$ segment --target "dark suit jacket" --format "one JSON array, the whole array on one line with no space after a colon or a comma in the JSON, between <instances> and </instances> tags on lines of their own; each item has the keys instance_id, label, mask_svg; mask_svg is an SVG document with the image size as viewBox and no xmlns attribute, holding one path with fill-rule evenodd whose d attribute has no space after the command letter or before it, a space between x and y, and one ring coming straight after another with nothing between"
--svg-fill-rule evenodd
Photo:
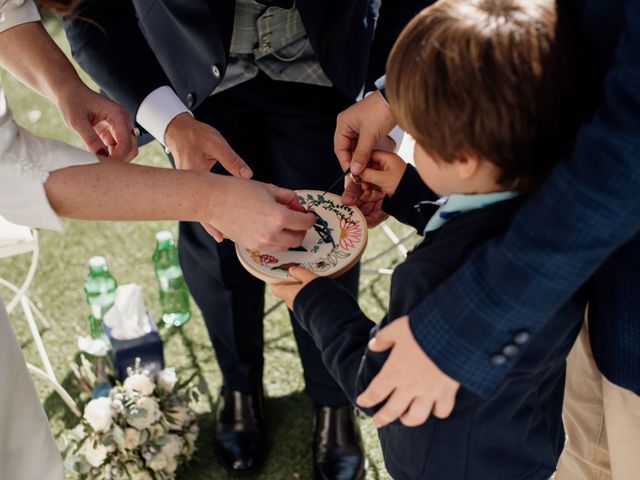
<instances>
[{"instance_id":1,"label":"dark suit jacket","mask_svg":"<svg viewBox=\"0 0 640 480\"><path fill-rule=\"evenodd\" d=\"M512 330L508 340L492 353L493 361L502 365L513 362L515 366L492 395L482 398L463 387L458 394L455 408L450 418L443 421L433 418L420 427L409 428L397 423L379 430L386 465L393 477L399 479L428 478L454 480L477 479L547 479L553 472L565 440L561 417L564 382L565 359L573 344L581 325L586 301L584 294L577 294L556 313L546 327L531 342L528 331ZM412 310L478 248L491 239L503 235L526 198L518 197L457 216L425 238L393 272L388 313L378 327L364 315L355 299L335 281L325 278L314 280L299 293L295 300L294 311L299 322L311 335L321 351L325 364L352 401L363 391L382 366L387 354L367 351L370 336L390 322ZM423 183L413 168L409 166L393 198L384 202L384 209L400 220L422 230L435 207L431 206L421 215L412 206L420 200L432 200L436 197ZM470 325L475 334L482 335L482 325ZM457 302L464 299L452 297L448 301Z\"/></svg>"},{"instance_id":2,"label":"dark suit jacket","mask_svg":"<svg viewBox=\"0 0 640 480\"><path fill-rule=\"evenodd\" d=\"M411 313L411 328L418 342L431 359L447 374L480 395L490 395L515 363L499 366L490 363L493 352L506 342L514 330L540 331L567 300L595 274L591 289L590 323L593 352L598 367L609 380L640 395L640 170L640 0L558 0L561 5L569 8L578 32L583 63L582 76L588 120L578 136L574 153L557 167L545 184L522 209L505 236L482 247Z\"/></svg>"},{"instance_id":3,"label":"dark suit jacket","mask_svg":"<svg viewBox=\"0 0 640 480\"><path fill-rule=\"evenodd\" d=\"M73 56L82 68L88 72L105 93L125 106L133 119L145 96L162 85L171 85L188 108L196 109L222 80L226 66L233 25L235 0L82 0L76 15L64 19L64 26L71 45ZM407 0L386 2L380 10L380 0L297 0L297 5L312 46L324 71L338 89L355 100L368 77L372 81L382 75L389 50L403 27L421 8L434 0ZM372 41L374 48L370 58Z\"/></svg>"}]
</instances>

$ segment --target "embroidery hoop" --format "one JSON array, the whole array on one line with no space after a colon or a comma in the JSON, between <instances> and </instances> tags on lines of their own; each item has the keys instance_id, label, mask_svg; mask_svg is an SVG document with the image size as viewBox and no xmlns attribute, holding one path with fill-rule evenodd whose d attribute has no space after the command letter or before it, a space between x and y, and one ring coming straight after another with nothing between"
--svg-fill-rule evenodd
<instances>
[{"instance_id":1,"label":"embroidery hoop","mask_svg":"<svg viewBox=\"0 0 640 480\"><path fill-rule=\"evenodd\" d=\"M328 223L335 245L322 241L321 237L313 228L308 231L302 245L307 251L302 252L294 251L279 252L253 251L236 244L236 252L240 262L246 270L254 276L268 283L298 283L288 273L288 265L295 263L300 264L320 276L335 278L345 273L358 262L365 250L368 239L368 231L365 217L357 207L344 205L337 194L324 193L319 190L298 190L297 193L301 203L306 209L312 209L324 220Z\"/></svg>"}]
</instances>

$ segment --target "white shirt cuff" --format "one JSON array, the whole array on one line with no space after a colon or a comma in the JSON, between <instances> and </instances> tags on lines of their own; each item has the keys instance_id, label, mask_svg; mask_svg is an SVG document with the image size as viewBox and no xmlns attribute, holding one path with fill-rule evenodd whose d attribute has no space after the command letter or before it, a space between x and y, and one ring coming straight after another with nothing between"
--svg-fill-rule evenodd
<instances>
[{"instance_id":1,"label":"white shirt cuff","mask_svg":"<svg viewBox=\"0 0 640 480\"><path fill-rule=\"evenodd\" d=\"M41 17L33 1L29 0L19 6L5 5L0 9L0 32L4 31L21 24L40 21Z\"/></svg>"},{"instance_id":2,"label":"white shirt cuff","mask_svg":"<svg viewBox=\"0 0 640 480\"><path fill-rule=\"evenodd\" d=\"M405 131L398 125L397 125L386 135L389 137L395 142L395 147L394 151L397 153L401 145L405 135Z\"/></svg>"},{"instance_id":3,"label":"white shirt cuff","mask_svg":"<svg viewBox=\"0 0 640 480\"><path fill-rule=\"evenodd\" d=\"M170 122L178 115L187 112L193 115L190 111L182 102L170 86L162 86L147 95L141 104L136 114L136 122L140 125L162 144L166 147L165 138L166 131Z\"/></svg>"}]
</instances>

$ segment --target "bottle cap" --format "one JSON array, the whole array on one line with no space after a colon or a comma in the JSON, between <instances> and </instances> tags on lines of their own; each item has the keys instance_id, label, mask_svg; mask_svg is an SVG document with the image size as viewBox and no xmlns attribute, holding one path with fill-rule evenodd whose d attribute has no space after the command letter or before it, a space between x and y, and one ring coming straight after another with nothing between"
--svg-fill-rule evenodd
<instances>
[{"instance_id":1,"label":"bottle cap","mask_svg":"<svg viewBox=\"0 0 640 480\"><path fill-rule=\"evenodd\" d=\"M99 256L94 256L90 258L88 262L88 266L92 269L99 269L107 266L106 257L102 256L97 255Z\"/></svg>"},{"instance_id":2,"label":"bottle cap","mask_svg":"<svg viewBox=\"0 0 640 480\"><path fill-rule=\"evenodd\" d=\"M159 243L163 243L169 241L173 241L173 236L172 232L167 230L163 230L156 233L155 237L157 242Z\"/></svg>"}]
</instances>

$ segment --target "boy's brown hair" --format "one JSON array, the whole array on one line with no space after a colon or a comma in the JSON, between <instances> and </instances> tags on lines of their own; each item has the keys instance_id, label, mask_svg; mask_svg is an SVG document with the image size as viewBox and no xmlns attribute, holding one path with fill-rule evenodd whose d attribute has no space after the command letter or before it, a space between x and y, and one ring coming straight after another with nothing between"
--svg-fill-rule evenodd
<instances>
[{"instance_id":1,"label":"boy's brown hair","mask_svg":"<svg viewBox=\"0 0 640 480\"><path fill-rule=\"evenodd\" d=\"M440 0L417 15L402 32L392 51L387 64L387 91L390 105L397 121L430 154L441 161L451 161L464 155L474 154L495 164L501 171L499 182L506 187L527 191L537 188L553 166L571 147L577 126L573 101L571 56L568 52L569 35L560 24L555 2L548 0Z\"/></svg>"}]
</instances>

